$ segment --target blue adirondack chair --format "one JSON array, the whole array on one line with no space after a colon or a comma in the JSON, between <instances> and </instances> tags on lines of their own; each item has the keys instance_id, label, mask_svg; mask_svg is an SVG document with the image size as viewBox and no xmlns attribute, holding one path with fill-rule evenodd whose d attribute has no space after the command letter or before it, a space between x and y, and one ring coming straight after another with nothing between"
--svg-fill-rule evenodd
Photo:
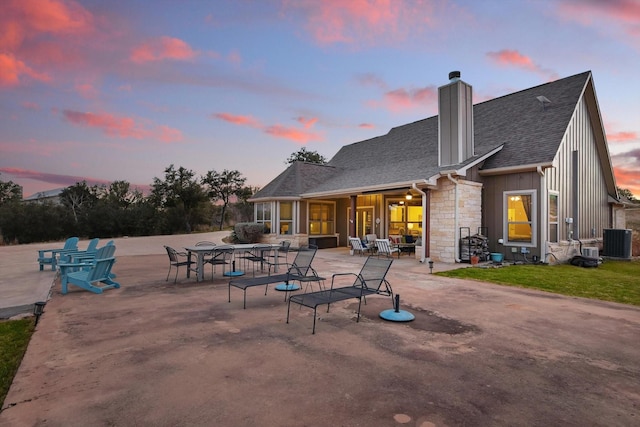
<instances>
[{"instance_id":1,"label":"blue adirondack chair","mask_svg":"<svg viewBox=\"0 0 640 427\"><path fill-rule=\"evenodd\" d=\"M41 272L45 264L51 265L51 270L56 270L57 258L60 253L69 252L78 250L79 237L72 237L67 239L63 248L50 249L46 249L38 250L38 256L39 268Z\"/></svg>"},{"instance_id":2,"label":"blue adirondack chair","mask_svg":"<svg viewBox=\"0 0 640 427\"><path fill-rule=\"evenodd\" d=\"M99 242L99 238L95 238L90 240L87 246L86 250L68 251L61 252L57 261L58 265L65 263L74 262L78 262L82 259L90 259L94 257L97 251L97 247Z\"/></svg>"},{"instance_id":3,"label":"blue adirondack chair","mask_svg":"<svg viewBox=\"0 0 640 427\"><path fill-rule=\"evenodd\" d=\"M99 252L101 257L106 257L105 253L99 251L103 248L95 249L91 251L82 251L67 253L58 260L57 265L62 282L64 283L68 274L75 271L84 270L88 270L93 265L93 261ZM110 240L105 246L110 246L114 245L114 241ZM115 274L111 273L111 279L115 278ZM97 241L99 239L93 239ZM91 241L89 245L91 246Z\"/></svg>"},{"instance_id":4,"label":"blue adirondack chair","mask_svg":"<svg viewBox=\"0 0 640 427\"><path fill-rule=\"evenodd\" d=\"M69 284L77 286L94 293L101 294L105 289L118 288L121 285L113 280L114 275L111 272L112 267L116 260L114 256L116 245L106 245L98 250L95 258L87 268L82 270L70 272L61 278L62 294L67 294Z\"/></svg>"}]
</instances>

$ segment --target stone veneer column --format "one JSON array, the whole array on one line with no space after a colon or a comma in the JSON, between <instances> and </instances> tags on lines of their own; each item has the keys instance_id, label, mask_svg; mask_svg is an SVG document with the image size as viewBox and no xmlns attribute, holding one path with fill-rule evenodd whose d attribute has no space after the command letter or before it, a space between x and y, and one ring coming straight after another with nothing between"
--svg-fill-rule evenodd
<instances>
[{"instance_id":1,"label":"stone veneer column","mask_svg":"<svg viewBox=\"0 0 640 427\"><path fill-rule=\"evenodd\" d=\"M430 259L439 262L456 262L456 255L458 251L460 227L470 227L471 235L476 234L481 224L482 213L481 208L481 196L482 184L470 181L458 179L458 225L456 230L455 215L455 209L456 191L454 183L446 178L439 178L438 189L431 191L431 202L428 208L430 213L430 245Z\"/></svg>"}]
</instances>

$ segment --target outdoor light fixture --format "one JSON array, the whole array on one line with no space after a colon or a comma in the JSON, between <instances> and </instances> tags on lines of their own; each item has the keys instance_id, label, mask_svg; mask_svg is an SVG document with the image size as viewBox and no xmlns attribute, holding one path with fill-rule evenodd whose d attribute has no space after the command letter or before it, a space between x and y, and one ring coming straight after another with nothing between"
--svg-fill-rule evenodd
<instances>
[{"instance_id":1,"label":"outdoor light fixture","mask_svg":"<svg viewBox=\"0 0 640 427\"><path fill-rule=\"evenodd\" d=\"M405 196L405 197L407 200L411 200L412 199L412 195L411 192L407 192Z\"/></svg>"},{"instance_id":2,"label":"outdoor light fixture","mask_svg":"<svg viewBox=\"0 0 640 427\"><path fill-rule=\"evenodd\" d=\"M34 308L33 313L36 317L34 326L37 325L40 317L44 312L44 307L46 304L46 302L35 302L34 304Z\"/></svg>"},{"instance_id":3,"label":"outdoor light fixture","mask_svg":"<svg viewBox=\"0 0 640 427\"><path fill-rule=\"evenodd\" d=\"M430 272L431 275L433 273L434 261L430 260L428 261Z\"/></svg>"}]
</instances>

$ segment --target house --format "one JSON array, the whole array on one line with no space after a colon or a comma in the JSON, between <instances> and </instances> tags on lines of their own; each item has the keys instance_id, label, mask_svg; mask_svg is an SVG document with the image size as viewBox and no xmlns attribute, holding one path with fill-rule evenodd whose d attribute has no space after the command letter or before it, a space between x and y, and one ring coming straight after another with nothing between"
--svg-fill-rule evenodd
<instances>
[{"instance_id":1,"label":"house","mask_svg":"<svg viewBox=\"0 0 640 427\"><path fill-rule=\"evenodd\" d=\"M48 190L36 193L30 196L23 199L23 202L38 203L50 203L57 204L61 203L60 199L60 195L66 188L58 188L56 189Z\"/></svg>"},{"instance_id":2,"label":"house","mask_svg":"<svg viewBox=\"0 0 640 427\"><path fill-rule=\"evenodd\" d=\"M568 259L584 245L599 246L605 229L624 227L623 210L618 195L600 111L591 72L585 72L473 105L472 86L460 79L460 72L451 72L448 83L438 88L439 115L390 129L388 134L344 146L326 165L295 162L253 196L255 220L265 224L267 240L290 239L296 244L315 243L320 247L347 246L348 237L374 233L379 237L410 235L419 240L415 256L422 261L461 262L468 237L479 234L485 237L490 252L501 253L507 258L554 262Z\"/></svg>"}]
</instances>

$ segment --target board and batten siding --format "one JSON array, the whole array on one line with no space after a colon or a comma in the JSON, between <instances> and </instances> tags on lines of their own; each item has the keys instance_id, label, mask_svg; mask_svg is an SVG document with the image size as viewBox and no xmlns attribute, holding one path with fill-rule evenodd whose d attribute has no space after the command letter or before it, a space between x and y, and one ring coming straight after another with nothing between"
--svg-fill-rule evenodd
<instances>
[{"instance_id":1,"label":"board and batten siding","mask_svg":"<svg viewBox=\"0 0 640 427\"><path fill-rule=\"evenodd\" d=\"M536 212L536 222L537 226L535 239L536 241L536 248L530 248L532 255L541 256L540 244L541 240L540 233L541 229L540 224L541 219L540 212L540 175L535 172L526 172L509 174L488 176L484 177L483 199L484 225L487 229L490 250L494 252L502 252L505 248L497 244L498 239L506 239L504 232L504 191L533 190L536 192L536 205L538 208ZM507 257L511 257L510 249L506 249Z\"/></svg>"},{"instance_id":2,"label":"board and batten siding","mask_svg":"<svg viewBox=\"0 0 640 427\"><path fill-rule=\"evenodd\" d=\"M587 105L583 97L578 104L560 146L553 163L554 167L546 170L545 175L548 190L559 192L559 240L567 240L568 230L574 230L573 239L603 238L603 229L610 227L610 220L607 188ZM569 217L574 218L574 224L566 224L565 219Z\"/></svg>"}]
</instances>

